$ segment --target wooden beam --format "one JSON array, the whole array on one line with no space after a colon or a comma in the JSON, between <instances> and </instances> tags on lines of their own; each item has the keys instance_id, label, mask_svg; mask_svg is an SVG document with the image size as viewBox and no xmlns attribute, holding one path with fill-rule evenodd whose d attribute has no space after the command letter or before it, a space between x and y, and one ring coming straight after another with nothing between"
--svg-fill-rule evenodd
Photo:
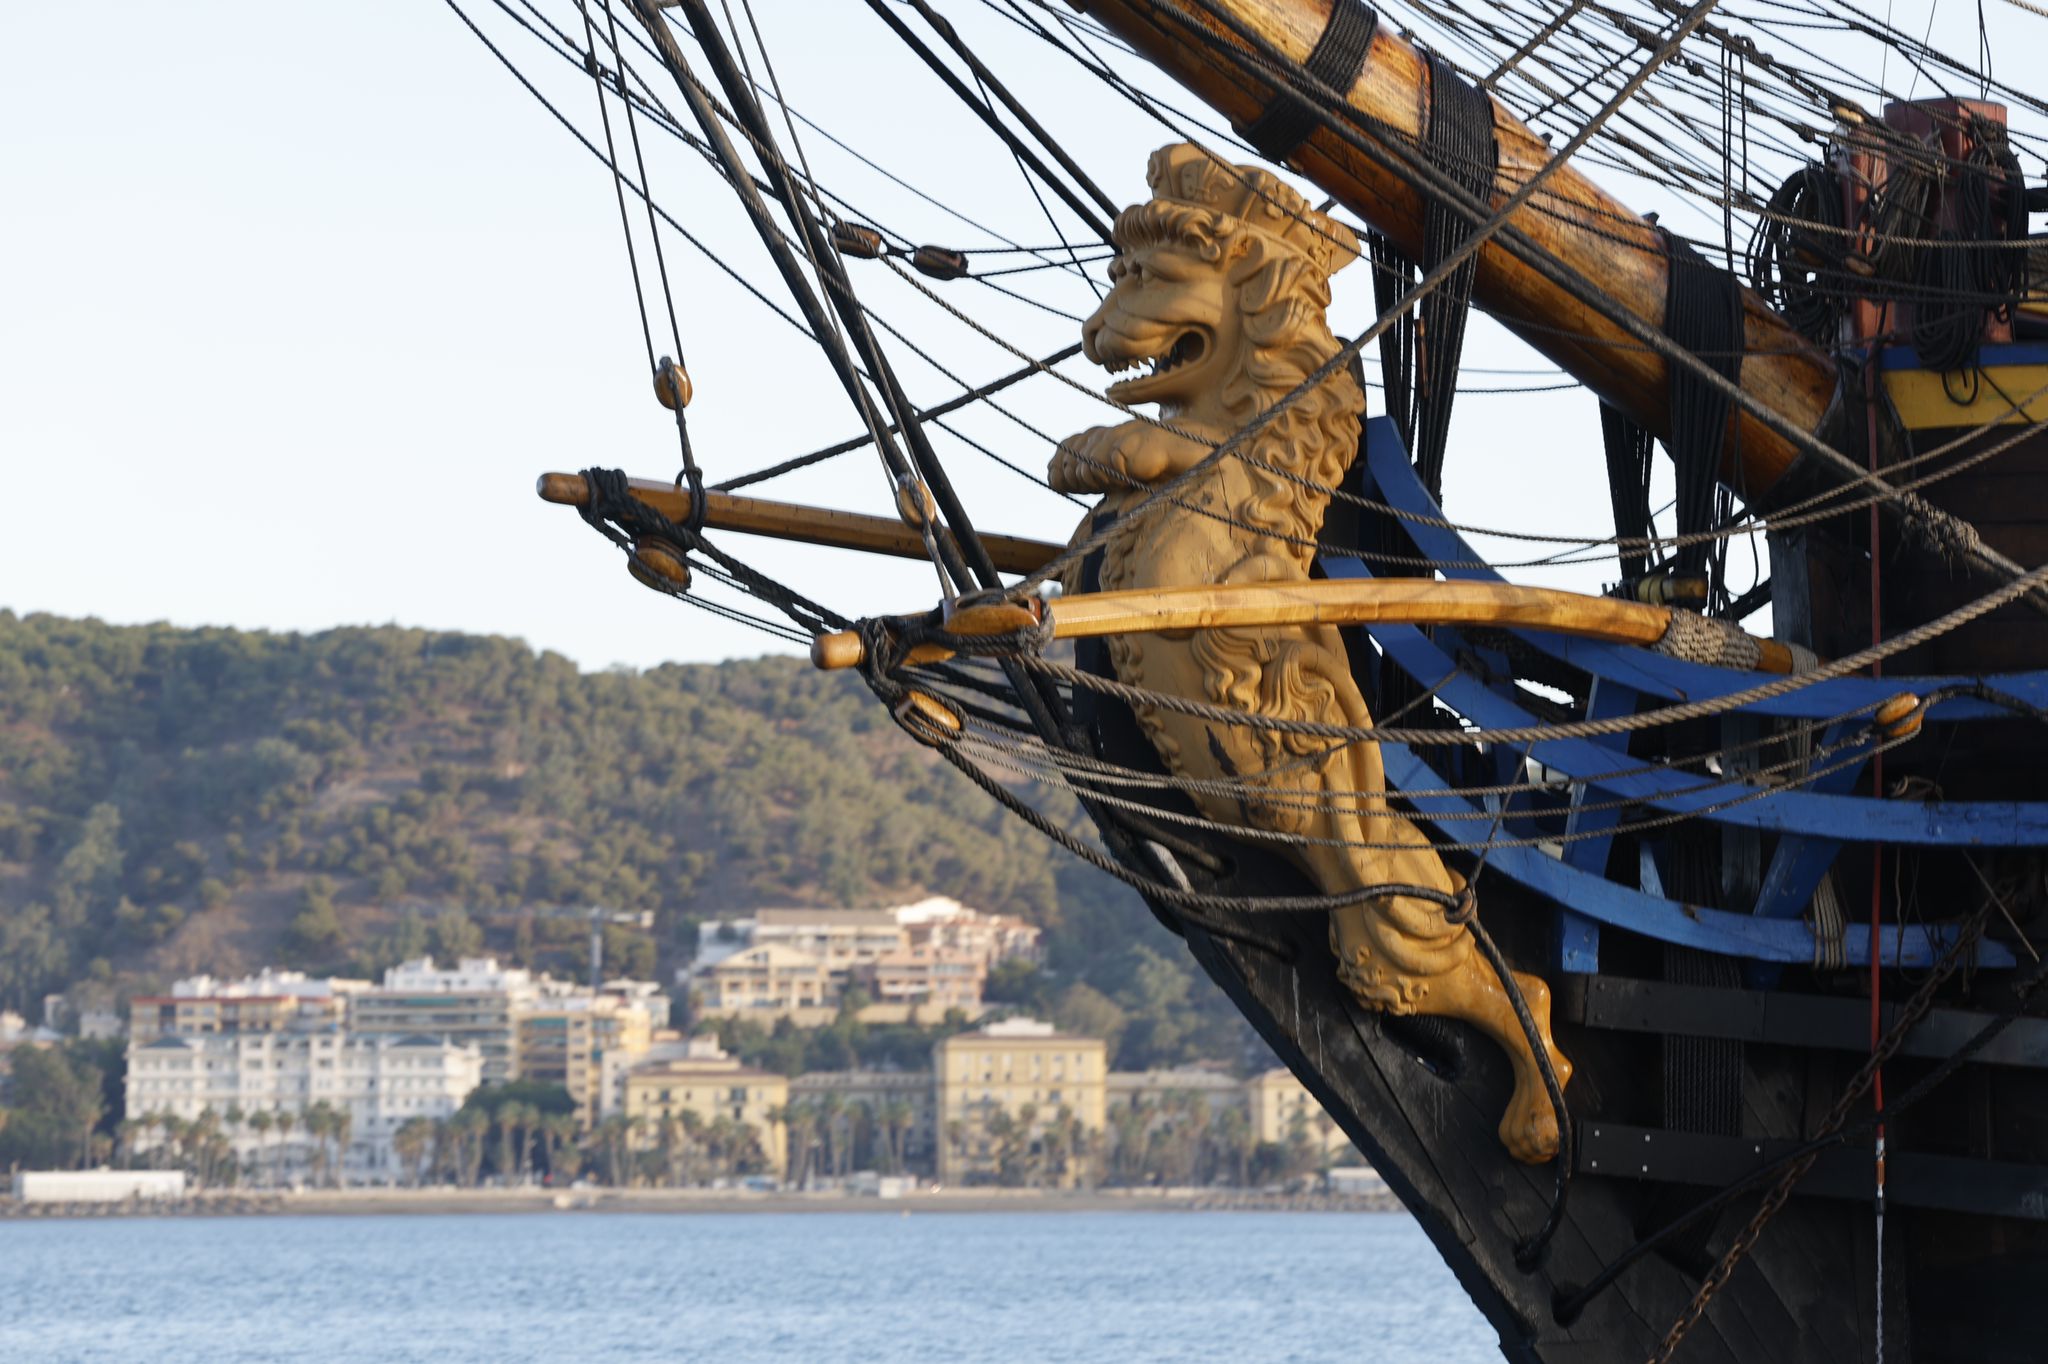
<instances>
[{"instance_id":1,"label":"wooden beam","mask_svg":"<svg viewBox=\"0 0 2048 1364\"><path fill-rule=\"evenodd\" d=\"M1641 346L1605 316L1570 295L1494 239L1478 252L1474 300L1522 338L1659 437L1670 433L1668 365L1662 356ZM1511 218L1509 226L1647 323L1663 327L1667 264L1665 242L1654 225L1602 190L1573 166L1564 166ZM1239 63L1251 50L1224 22L1196 7L1160 0L1077 0L1081 7L1241 128L1251 123L1275 100L1274 87ZM1426 199L1422 188L1335 132L1318 126L1288 163L1420 260ZM1743 388L1800 430L1817 431L1837 385L1833 364L1754 294L1745 290ZM1421 144L1429 88L1425 60L1388 22L1380 22L1349 99L1358 136L1381 143L1397 166ZM1304 63L1328 24L1331 0L1214 0L1212 5L1295 61ZM1800 453L1791 440L1739 409L1729 424L1723 477L1750 501L1778 482ZM1496 100L1493 107L1500 162L1487 206L1496 210L1552 158L1543 140ZM1196 42L1186 23L1204 32Z\"/></svg>"},{"instance_id":2,"label":"wooden beam","mask_svg":"<svg viewBox=\"0 0 2048 1364\"><path fill-rule=\"evenodd\" d=\"M707 491L705 525L722 530L920 560L928 558L922 534L895 519ZM1004 535L981 536L998 571L1026 575L1051 561L1062 549L1057 544ZM664 480L630 479L630 495L678 523L688 521L692 500L688 491ZM587 506L591 495L587 482L579 473L546 473L537 480L537 493L543 501L572 506Z\"/></svg>"},{"instance_id":3,"label":"wooden beam","mask_svg":"<svg viewBox=\"0 0 2048 1364\"><path fill-rule=\"evenodd\" d=\"M1271 629L1307 625L1482 625L1543 630L1620 644L1655 646L1670 627L1673 611L1668 607L1495 581L1441 581L1404 579L1327 579L1284 584L1203 585L1065 596L1051 607L1056 639L1223 628ZM865 659L864 646L857 632L822 635L813 644L813 662L825 670L858 666ZM1793 671L1793 656L1777 641L1758 640L1761 670L1782 673Z\"/></svg>"}]
</instances>

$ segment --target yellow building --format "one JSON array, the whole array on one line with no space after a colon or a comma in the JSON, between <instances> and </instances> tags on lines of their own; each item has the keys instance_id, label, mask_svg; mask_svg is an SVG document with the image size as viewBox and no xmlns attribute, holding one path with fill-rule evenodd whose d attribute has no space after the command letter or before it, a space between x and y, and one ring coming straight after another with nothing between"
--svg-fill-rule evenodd
<instances>
[{"instance_id":1,"label":"yellow building","mask_svg":"<svg viewBox=\"0 0 2048 1364\"><path fill-rule=\"evenodd\" d=\"M1350 1149L1349 1139L1287 1068L1272 1068L1244 1082L1251 1116L1253 1138L1256 1143L1287 1144L1298 1131L1326 1154L1336 1155Z\"/></svg>"},{"instance_id":2,"label":"yellow building","mask_svg":"<svg viewBox=\"0 0 2048 1364\"><path fill-rule=\"evenodd\" d=\"M1049 1024L1012 1018L942 1040L934 1049L940 1179L948 1184L1023 1180L1067 1187L1082 1181L1088 1150L1099 1141L1105 1119L1106 1042L1056 1032Z\"/></svg>"},{"instance_id":3,"label":"yellow building","mask_svg":"<svg viewBox=\"0 0 2048 1364\"><path fill-rule=\"evenodd\" d=\"M595 1123L601 1106L605 1056L609 1055L628 1065L649 1050L654 1026L642 1002L611 995L582 994L535 1001L516 1014L519 1079L562 1085L576 1103L579 1116L586 1125Z\"/></svg>"},{"instance_id":4,"label":"yellow building","mask_svg":"<svg viewBox=\"0 0 2048 1364\"><path fill-rule=\"evenodd\" d=\"M787 1160L786 1132L779 1115L789 1100L789 1081L782 1075L750 1069L725 1056L701 1056L650 1064L625 1076L625 1116L637 1123L642 1147L655 1144L663 1119L692 1114L707 1128L721 1116L752 1131L759 1142L770 1173L779 1179L785 1176Z\"/></svg>"}]
</instances>

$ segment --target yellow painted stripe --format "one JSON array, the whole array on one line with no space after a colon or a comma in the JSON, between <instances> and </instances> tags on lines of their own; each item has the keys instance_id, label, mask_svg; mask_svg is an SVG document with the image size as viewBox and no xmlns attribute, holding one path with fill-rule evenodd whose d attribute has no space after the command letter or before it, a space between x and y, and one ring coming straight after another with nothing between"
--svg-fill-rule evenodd
<instances>
[{"instance_id":1,"label":"yellow painted stripe","mask_svg":"<svg viewBox=\"0 0 2048 1364\"><path fill-rule=\"evenodd\" d=\"M1883 373L1887 390L1904 426L1910 430L1980 426L1987 424L2036 424L2048 422L2048 365L1991 366L1974 375L1968 371L1948 374L1930 370L1894 370Z\"/></svg>"}]
</instances>

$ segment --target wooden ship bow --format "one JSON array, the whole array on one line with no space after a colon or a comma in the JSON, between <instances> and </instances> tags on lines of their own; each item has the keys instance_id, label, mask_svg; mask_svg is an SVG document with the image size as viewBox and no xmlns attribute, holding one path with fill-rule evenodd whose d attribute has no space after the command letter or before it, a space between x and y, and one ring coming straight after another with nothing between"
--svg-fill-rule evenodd
<instances>
[{"instance_id":1,"label":"wooden ship bow","mask_svg":"<svg viewBox=\"0 0 2048 1364\"><path fill-rule=\"evenodd\" d=\"M977 532L863 312L851 262L885 260L916 287L969 273L965 254L901 246L815 202L703 4L631 3L865 425L889 480L896 516L854 515L707 487L682 424L689 381L660 361L656 387L683 435L684 475L660 483L595 469L541 480L629 554L635 579L673 596L694 592L691 564L776 606L822 668L857 670L903 728L1057 843L1135 887L1413 1212L1514 1359L1532 1364L1998 1361L2048 1358L2030 1303L2048 1264L2048 676L2048 276L2002 104L1942 96L1867 110L1837 99L1808 133L1814 154L1764 207L1742 277L1596 185L1578 154L1704 40L1761 64L1708 1L1660 4L1603 73L1595 111L1562 141L1516 116L1500 83L1584 8L1571 4L1483 77L1425 49L1360 0L1077 0L1074 9L1200 97L1258 156L1177 140L1150 156L1146 198L1116 211L928 3L912 9L978 80L949 86L1011 144L1104 237L1111 281L1077 338L1120 419L1059 441L1046 481L1088 506L1066 542ZM1467 311L1494 318L1600 399L1585 440L1501 453L1535 481L1543 457L1605 459L1613 534L1532 536L1610 554L1616 580L1600 595L1508 582L1445 500L1443 473ZM733 532L930 561L945 598L929 611L839 616L720 549ZM1027 802L1020 775L1065 789L1094 821L1090 840ZM1371 290L1377 321L1340 340L1326 314L1342 289ZM1667 452L1674 506L1661 529L1649 496L1656 447ZM1727 546L1747 538L1764 564L1747 588L1729 582ZM676 39L684 26L704 52L720 106ZM931 64L940 57L880 0L876 11ZM740 164L726 124L750 142L759 174Z\"/></svg>"},{"instance_id":2,"label":"wooden ship bow","mask_svg":"<svg viewBox=\"0 0 2048 1364\"><path fill-rule=\"evenodd\" d=\"M2048 1273L2047 1025L2027 1013L2043 970L2047 646L2037 565L2048 563L2048 346L2027 337L2024 290L1913 309L1927 275L1886 256L1885 231L1992 254L2023 234L2026 211L1995 106L1931 100L1868 118L1844 109L1787 238L1862 282L1799 320L1607 195L1491 97L1350 0L1088 0L1084 10L1202 97L1265 156L1305 176L1376 230L1372 264L1400 286L1440 276L1603 399L1608 443L1663 441L1677 467L1680 529L1706 541L1710 492L1773 525L1764 596L1731 604L1702 554L1619 545L1622 597L1691 603L1720 630L1768 599L1773 639L1685 648L1435 617L1338 629L1365 715L1353 748L1376 748L1383 785L1353 780L1354 799L1423 831L1509 965L1548 985L1548 1022L1572 1072L1559 1105L1565 1138L1548 1165L1496 1137L1494 1115L1528 1088L1514 1045L1470 1015L1387 1008L1331 958L1322 914L1163 915L1414 1211L1518 1360L2004 1360L2038 1356L2034 1323L2015 1304ZM1314 507L1316 554L1315 587L1407 582L1423 597L1500 581L1440 507L1442 446L1422 411L1369 418L1338 498ZM1332 889L1329 878L1270 842L1224 842L1190 881L1227 898ZM1145 701L1090 700L1103 757L1195 775ZM1703 4L1642 45L1640 70L1670 59ZM1455 351L1455 319L1423 302L1422 371L1432 336ZM1642 534L1645 508L1616 488L1616 537ZM1141 651L1110 645L1094 666L1123 679ZM1106 588L1120 552L1113 540L1080 588ZM1758 665L1764 648L1792 653L1782 688ZM1910 181L1917 214L1881 221ZM1971 227L1957 215L1981 191L1993 207ZM1204 504L1202 474L1175 491Z\"/></svg>"}]
</instances>

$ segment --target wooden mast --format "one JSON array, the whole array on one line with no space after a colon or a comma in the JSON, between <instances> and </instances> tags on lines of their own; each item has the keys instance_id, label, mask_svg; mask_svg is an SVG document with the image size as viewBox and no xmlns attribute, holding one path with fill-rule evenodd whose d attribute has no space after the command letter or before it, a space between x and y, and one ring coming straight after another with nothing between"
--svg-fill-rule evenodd
<instances>
[{"instance_id":1,"label":"wooden mast","mask_svg":"<svg viewBox=\"0 0 2048 1364\"><path fill-rule=\"evenodd\" d=\"M929 557L922 534L899 520L709 491L705 492L705 524L713 528L780 539L919 560ZM1049 562L1062 550L1060 545L1013 536L984 533L979 537L999 572L1027 575ZM677 523L687 522L691 512L690 491L665 480L629 479L628 494ZM591 496L587 481L580 473L546 473L537 480L536 491L541 500L560 505L586 506Z\"/></svg>"},{"instance_id":2,"label":"wooden mast","mask_svg":"<svg viewBox=\"0 0 2048 1364\"><path fill-rule=\"evenodd\" d=\"M1275 101L1274 86L1245 68L1251 47L1208 9L1218 11L1298 63L1306 63L1331 21L1334 0L1205 0L1203 7L1168 0L1079 0L1075 3L1241 128L1253 124ZM1605 317L1518 258L1496 237L1478 252L1474 297L1488 312L1599 395L1660 437L1670 432L1668 364ZM1509 225L1641 320L1663 326L1667 270L1666 246L1657 228L1567 164L1550 175L1544 187L1512 217ZM1426 196L1415 183L1319 124L1287 161L1419 260L1421 254ZM1817 431L1837 386L1834 366L1754 294L1744 290L1746 354L1739 381L1744 389L1801 431ZM1424 57L1386 24L1378 24L1349 98L1357 134L1388 149L1397 160L1419 154L1430 82ZM1732 411L1722 477L1748 499L1761 497L1791 468L1800 451L1788 438L1739 408ZM1500 160L1489 204L1496 209L1552 158L1542 139L1494 99L1493 113Z\"/></svg>"}]
</instances>

